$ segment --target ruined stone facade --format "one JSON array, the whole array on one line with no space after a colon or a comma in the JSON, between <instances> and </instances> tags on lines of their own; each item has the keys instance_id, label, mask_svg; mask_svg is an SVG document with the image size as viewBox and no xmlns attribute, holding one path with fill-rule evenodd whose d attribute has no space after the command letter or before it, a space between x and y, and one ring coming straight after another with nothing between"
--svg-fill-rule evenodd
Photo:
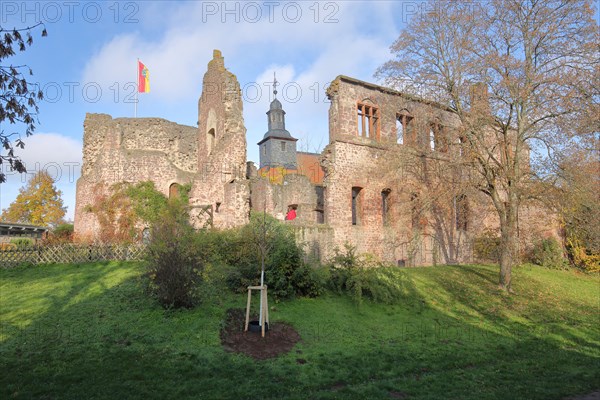
<instances>
[{"instance_id":1,"label":"ruined stone facade","mask_svg":"<svg viewBox=\"0 0 600 400\"><path fill-rule=\"evenodd\" d=\"M107 193L111 185L121 182L138 182L152 180L160 191L167 195L172 184L190 181L196 173L198 159L197 128L179 125L159 118L114 118L105 114L87 114L84 124L83 151L83 164L80 178L77 183L75 218L76 231L79 235L89 238L93 237L99 228L97 218L86 209L100 196Z\"/></svg>"},{"instance_id":2,"label":"ruined stone facade","mask_svg":"<svg viewBox=\"0 0 600 400\"><path fill-rule=\"evenodd\" d=\"M459 120L454 113L440 105L345 76L337 77L326 92L331 102L329 113L329 143L320 155L295 151L295 139L286 129L282 104L275 98L268 113L268 132L260 143L261 169L246 162L246 141L240 87L234 75L226 69L220 52L216 50L204 76L198 112L198 127L183 126L159 119L112 118L107 115L87 115L84 125L84 164L77 188L75 226L76 234L93 237L98 227L94 215L85 211L95 191L121 181L136 182L150 180L167 196L174 184L192 184L190 196L192 222L198 227L226 228L246 224L251 210L265 211L281 220L294 208L296 217L285 222L295 227L298 240L313 257L324 259L348 242L359 252L371 253L383 260L405 265L445 264L472 261L472 239L484 231L497 229L498 224L487 200L468 186L468 171L457 167L456 158L465 157L461 144ZM521 225L523 237L556 234L556 225L539 222L539 207L525 206Z\"/></svg>"}]
</instances>

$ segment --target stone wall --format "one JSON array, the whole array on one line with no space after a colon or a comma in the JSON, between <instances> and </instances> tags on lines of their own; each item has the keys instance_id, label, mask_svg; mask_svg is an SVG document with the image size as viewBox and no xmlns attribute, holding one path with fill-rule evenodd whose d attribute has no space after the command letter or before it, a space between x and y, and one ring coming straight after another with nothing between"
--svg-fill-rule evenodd
<instances>
[{"instance_id":1,"label":"stone wall","mask_svg":"<svg viewBox=\"0 0 600 400\"><path fill-rule=\"evenodd\" d=\"M295 225L310 225L319 224L319 217L317 213L322 212L322 197L320 193L320 186L313 185L307 176L291 173L283 176L283 181L280 183L273 183L267 178L255 178L250 181L251 193L251 198L250 202L253 210L260 212L264 210L277 219L283 221L290 207L295 207L297 218L288 222Z\"/></svg>"},{"instance_id":2,"label":"stone wall","mask_svg":"<svg viewBox=\"0 0 600 400\"><path fill-rule=\"evenodd\" d=\"M297 239L309 256L324 260L348 243L356 247L359 253L371 253L384 260L406 265L446 264L472 261L472 238L498 229L498 219L488 199L471 188L469 171L457 166L456 157L464 157L458 138L459 121L456 115L441 105L348 77L337 77L326 92L331 102L329 112L329 143L320 156L312 153L297 153L298 169L274 168L257 170L246 162L246 135L240 86L234 74L227 70L220 52L216 49L204 75L201 95L198 104L198 128L186 126L156 118L116 118L103 114L87 114L85 119L82 175L78 181L75 217L75 232L80 236L93 237L98 230L98 220L85 209L99 196L107 193L111 185L125 181L133 183L150 180L167 196L172 183L191 183L190 201L192 223L197 227L228 228L247 224L250 210L267 212L283 222L290 207L296 208L296 219L284 222L294 227ZM526 204L520 213L520 231L524 243L530 243L538 238L559 235L558 225L539 204ZM468 204L467 211L458 206L459 201ZM286 148L295 146L295 142L287 141ZM270 140L277 146L280 140Z\"/></svg>"},{"instance_id":3,"label":"stone wall","mask_svg":"<svg viewBox=\"0 0 600 400\"><path fill-rule=\"evenodd\" d=\"M191 205L198 211L194 215L193 222L196 226L205 226L207 216L197 210L209 208L212 214L212 225L221 228L243 225L248 221L249 211L249 188L246 179L246 130L243 119L243 107L240 86L235 76L225 68L224 61L220 51L215 50L203 79L202 93L198 105L198 158L197 171L190 196Z\"/></svg>"},{"instance_id":4,"label":"stone wall","mask_svg":"<svg viewBox=\"0 0 600 400\"><path fill-rule=\"evenodd\" d=\"M86 210L88 205L92 204L99 195L106 194L113 184L121 182L135 183L150 180L154 182L157 189L168 196L170 184L177 183L181 184L191 182L197 163L197 128L185 126L157 118L114 118L105 114L87 114L84 123L83 148L83 163L81 176L77 181L75 219L75 232L79 237L94 238L98 231L98 223L94 215Z\"/></svg>"},{"instance_id":5,"label":"stone wall","mask_svg":"<svg viewBox=\"0 0 600 400\"><path fill-rule=\"evenodd\" d=\"M407 265L420 265L466 261L470 259L470 236L465 232L458 232L453 225L452 197L447 193L461 190L461 186L435 175L423 176L440 162L436 158L450 157L454 152L449 141L445 154L437 154L428 146L432 124L442 126L450 138L458 123L455 115L440 105L411 97L392 90L345 77L338 77L327 91L330 101L330 143L323 152L322 163L325 170L325 222L334 229L334 245L340 247L347 243L354 245L358 251L372 253L385 260ZM377 130L363 136L358 110L360 103L377 110ZM401 144L397 138L397 119L402 112L412 117L412 137L405 135ZM444 207L436 206L433 189L449 197ZM353 225L353 188L356 195L355 205L357 222ZM426 190L425 179L432 192ZM419 215L415 221L415 208Z\"/></svg>"}]
</instances>

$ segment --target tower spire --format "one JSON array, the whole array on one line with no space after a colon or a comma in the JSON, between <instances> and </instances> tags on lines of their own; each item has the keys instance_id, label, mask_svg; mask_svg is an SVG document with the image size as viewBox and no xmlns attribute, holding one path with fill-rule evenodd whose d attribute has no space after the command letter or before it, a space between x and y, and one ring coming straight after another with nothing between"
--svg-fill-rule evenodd
<instances>
[{"instance_id":1,"label":"tower spire","mask_svg":"<svg viewBox=\"0 0 600 400\"><path fill-rule=\"evenodd\" d=\"M273 88L273 92L275 99L277 94L278 93L276 89L277 85L278 85L278 81L276 79L276 73L274 70L274 75Z\"/></svg>"},{"instance_id":2,"label":"tower spire","mask_svg":"<svg viewBox=\"0 0 600 400\"><path fill-rule=\"evenodd\" d=\"M287 169L295 170L297 166L296 151L296 140L285 128L285 112L280 101L276 98L278 82L276 78L276 74L274 71L273 78L273 93L275 97L271 102L267 113L268 129L263 138L258 144L260 147L260 168L267 166L271 167L278 166L282 166Z\"/></svg>"}]
</instances>

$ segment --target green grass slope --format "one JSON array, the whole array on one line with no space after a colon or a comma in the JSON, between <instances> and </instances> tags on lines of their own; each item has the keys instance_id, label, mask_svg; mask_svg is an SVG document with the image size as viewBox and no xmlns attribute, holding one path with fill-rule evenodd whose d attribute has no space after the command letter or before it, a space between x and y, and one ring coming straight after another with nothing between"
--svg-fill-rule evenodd
<instances>
[{"instance_id":1,"label":"green grass slope","mask_svg":"<svg viewBox=\"0 0 600 400\"><path fill-rule=\"evenodd\" d=\"M111 263L107 264L66 265L0 270L0 398L31 399L249 399L381 399L398 398L421 399L560 399L568 395L589 392L600 387L600 278L527 266L514 270L515 295L507 296L497 290L497 268L485 266L432 267L406 270L410 279L405 301L390 306L365 301L359 308L346 297L331 294L315 299L298 299L274 304L271 322L284 321L293 325L303 338L292 352L271 360L257 361L245 356L225 352L220 346L219 331L227 308L245 306L245 297L217 290L208 292L202 305L194 310L164 311L145 295L141 266L136 263Z\"/></svg>"}]
</instances>

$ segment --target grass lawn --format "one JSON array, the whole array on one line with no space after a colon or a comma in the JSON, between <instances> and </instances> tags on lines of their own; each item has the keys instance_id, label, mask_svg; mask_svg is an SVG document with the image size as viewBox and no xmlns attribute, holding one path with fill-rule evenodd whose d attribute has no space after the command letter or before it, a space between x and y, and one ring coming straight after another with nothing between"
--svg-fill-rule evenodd
<instances>
[{"instance_id":1,"label":"grass lawn","mask_svg":"<svg viewBox=\"0 0 600 400\"><path fill-rule=\"evenodd\" d=\"M145 295L139 263L111 263L107 264L61 265L0 270L0 399L26 399L322 399L556 399L600 389L600 279L571 272L552 271L530 266L518 267L514 272L515 295L507 296L497 291L497 267L481 266L435 267L406 270L411 282L406 302L390 306L365 301L359 308L348 298L331 294L315 299L300 299L272 304L271 322L284 321L294 326L303 339L291 352L278 358L258 362L249 357L225 352L220 346L219 331L227 308L245 308L245 295L208 293L203 304L195 310L165 311Z\"/></svg>"}]
</instances>

